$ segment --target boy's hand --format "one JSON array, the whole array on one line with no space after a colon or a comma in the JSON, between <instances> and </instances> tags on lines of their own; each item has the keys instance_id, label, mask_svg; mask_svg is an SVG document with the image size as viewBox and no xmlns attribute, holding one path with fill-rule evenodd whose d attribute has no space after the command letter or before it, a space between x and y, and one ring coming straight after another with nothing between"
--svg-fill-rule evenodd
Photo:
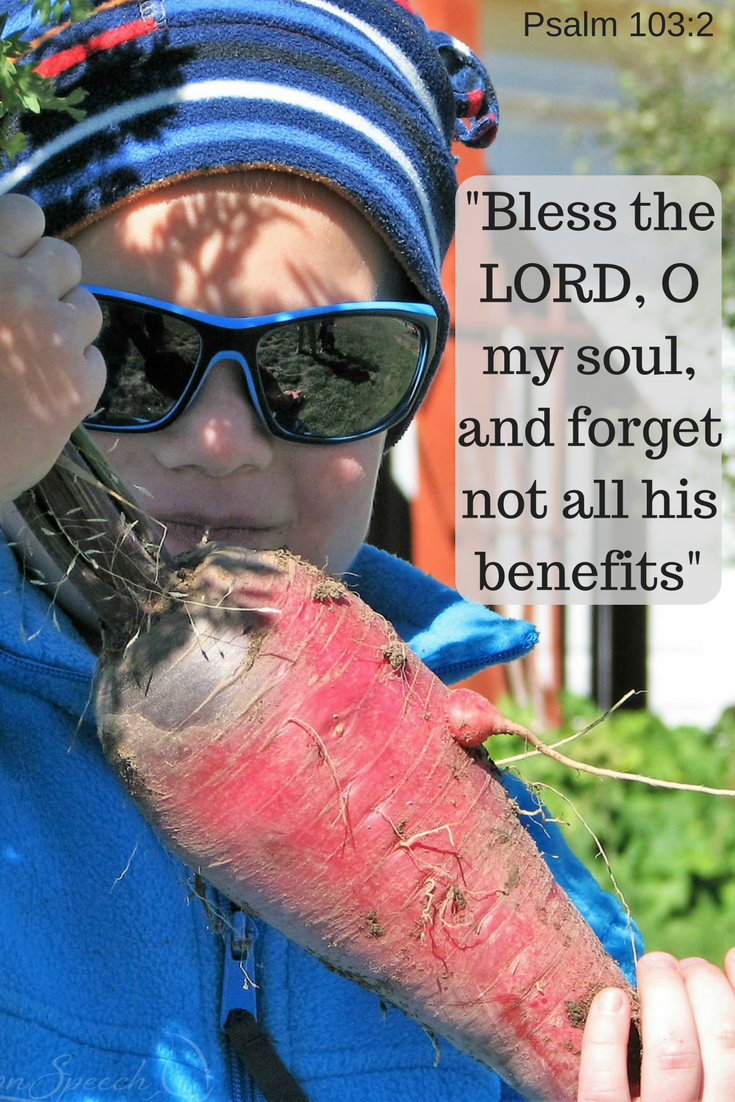
<instances>
[{"instance_id":1,"label":"boy's hand","mask_svg":"<svg viewBox=\"0 0 735 1102\"><path fill-rule=\"evenodd\" d=\"M640 1102L733 1102L735 1098L735 948L726 956L725 973L698 957L680 961L664 953L652 953L642 957L638 965L643 1051ZM630 1013L627 996L617 989L600 993L593 1001L584 1033L578 1102L631 1102L626 1071L626 1050Z\"/></svg>"},{"instance_id":2,"label":"boy's hand","mask_svg":"<svg viewBox=\"0 0 735 1102\"><path fill-rule=\"evenodd\" d=\"M104 386L105 372L102 355L91 345L101 326L101 311L93 295L77 286L81 277L81 258L70 244L44 236L44 214L34 201L22 195L0 196L0 503L9 501L43 477L52 466L74 428L94 408Z\"/></svg>"}]
</instances>

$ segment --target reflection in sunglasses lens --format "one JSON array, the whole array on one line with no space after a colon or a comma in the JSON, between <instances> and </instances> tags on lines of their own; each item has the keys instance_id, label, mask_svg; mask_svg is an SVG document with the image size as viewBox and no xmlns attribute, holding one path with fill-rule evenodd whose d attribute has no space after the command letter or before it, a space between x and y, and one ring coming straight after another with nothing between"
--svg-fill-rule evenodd
<instances>
[{"instance_id":1,"label":"reflection in sunglasses lens","mask_svg":"<svg viewBox=\"0 0 735 1102\"><path fill-rule=\"evenodd\" d=\"M182 394L198 361L202 341L195 329L185 321L163 314L156 310L145 310L134 304L102 302L103 328L96 343L103 355L107 366L107 383L95 415L99 421L110 425L155 422L165 416Z\"/></svg>"},{"instance_id":2,"label":"reflection in sunglasses lens","mask_svg":"<svg viewBox=\"0 0 735 1102\"><path fill-rule=\"evenodd\" d=\"M414 377L420 355L420 334L411 322L385 316L336 316L275 326L260 338L257 348L257 363L261 382L270 411L279 427L291 433L325 437L346 436L366 431L379 424L401 403Z\"/></svg>"}]
</instances>

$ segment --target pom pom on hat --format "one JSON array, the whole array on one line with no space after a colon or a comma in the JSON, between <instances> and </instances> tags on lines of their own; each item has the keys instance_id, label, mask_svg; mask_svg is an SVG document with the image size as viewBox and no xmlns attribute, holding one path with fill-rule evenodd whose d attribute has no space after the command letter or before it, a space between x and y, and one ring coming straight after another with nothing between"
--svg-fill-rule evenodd
<instances>
[{"instance_id":1,"label":"pom pom on hat","mask_svg":"<svg viewBox=\"0 0 735 1102\"><path fill-rule=\"evenodd\" d=\"M430 35L447 69L454 92L456 116L454 138L470 148L487 148L496 137L499 123L499 108L493 85L485 68L476 56L463 42L443 32L429 31Z\"/></svg>"}]
</instances>

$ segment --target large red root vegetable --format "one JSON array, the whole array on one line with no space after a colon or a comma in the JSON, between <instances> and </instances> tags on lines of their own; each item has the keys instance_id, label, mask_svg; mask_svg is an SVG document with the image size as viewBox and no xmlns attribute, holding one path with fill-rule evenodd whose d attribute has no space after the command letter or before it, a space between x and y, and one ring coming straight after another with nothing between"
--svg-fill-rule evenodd
<instances>
[{"instance_id":1,"label":"large red root vegetable","mask_svg":"<svg viewBox=\"0 0 735 1102\"><path fill-rule=\"evenodd\" d=\"M602 986L628 987L619 970L549 872L491 766L458 742L477 742L482 726L465 691L452 694L404 646L389 626L340 583L282 552L255 553L214 545L194 555L162 589L130 639L109 634L96 685L97 716L105 750L135 798L171 849L236 902L260 916L333 968L403 1009L424 1026L493 1069L531 1101L574 1102L582 1031L589 1000Z\"/></svg>"}]
</instances>

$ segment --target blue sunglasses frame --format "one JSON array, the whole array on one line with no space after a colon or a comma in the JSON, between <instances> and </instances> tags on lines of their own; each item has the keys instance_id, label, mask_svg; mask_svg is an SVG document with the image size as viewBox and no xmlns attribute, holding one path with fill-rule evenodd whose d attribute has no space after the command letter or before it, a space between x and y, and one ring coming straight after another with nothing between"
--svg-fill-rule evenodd
<instances>
[{"instance_id":1,"label":"blue sunglasses frame","mask_svg":"<svg viewBox=\"0 0 735 1102\"><path fill-rule=\"evenodd\" d=\"M172 424L194 401L212 367L222 360L235 360L243 370L248 397L262 426L273 436L292 442L324 445L349 442L369 437L388 430L410 415L420 394L427 371L432 363L436 349L437 313L429 304L386 301L340 303L281 312L252 318L235 318L203 313L142 295L120 291L96 285L81 284L101 301L139 305L163 315L187 320L201 339L200 353L180 396L164 416L152 422L121 424L105 424L90 417L83 422L86 428L96 431L123 433L153 432ZM420 335L419 355L412 379L403 397L390 413L363 431L331 436L320 436L290 431L277 423L268 406L268 401L257 370L257 343L264 334L287 323L322 320L339 316L386 316L410 322Z\"/></svg>"}]
</instances>

